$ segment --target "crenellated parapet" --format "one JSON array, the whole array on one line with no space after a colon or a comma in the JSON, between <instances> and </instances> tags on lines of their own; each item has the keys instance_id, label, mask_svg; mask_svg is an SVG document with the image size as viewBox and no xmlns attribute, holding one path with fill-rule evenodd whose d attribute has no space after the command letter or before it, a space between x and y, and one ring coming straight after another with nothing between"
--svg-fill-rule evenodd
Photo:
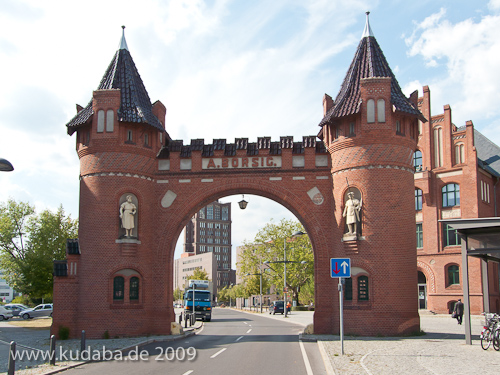
<instances>
[{"instance_id":1,"label":"crenellated parapet","mask_svg":"<svg viewBox=\"0 0 500 375\"><path fill-rule=\"evenodd\" d=\"M241 168L249 169L256 168L280 168L284 169L291 168L308 168L329 167L328 151L323 143L314 136L304 136L301 141L296 142L292 136L284 136L278 141L272 141L270 137L258 137L256 142L249 142L247 138L236 138L234 143L228 143L226 139L214 139L211 144L205 144L205 139L192 139L189 145L184 145L182 140L170 140L157 154L159 171L192 170L213 170L230 168L234 169Z\"/></svg>"}]
</instances>

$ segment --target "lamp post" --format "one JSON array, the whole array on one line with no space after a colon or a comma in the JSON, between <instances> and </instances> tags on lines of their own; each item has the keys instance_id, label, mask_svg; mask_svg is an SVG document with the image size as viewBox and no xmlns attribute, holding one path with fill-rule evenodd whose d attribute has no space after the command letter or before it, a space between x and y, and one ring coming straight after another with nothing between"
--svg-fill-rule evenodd
<instances>
[{"instance_id":1,"label":"lamp post","mask_svg":"<svg viewBox=\"0 0 500 375\"><path fill-rule=\"evenodd\" d=\"M232 306L232 294L231 296L232 291L233 283L230 284L230 290L231 288L229 295L230 293L230 309Z\"/></svg>"},{"instance_id":2,"label":"lamp post","mask_svg":"<svg viewBox=\"0 0 500 375\"><path fill-rule=\"evenodd\" d=\"M284 260L282 261L264 261L263 263L267 265L271 264L272 263L283 263L284 265L284 287L283 291L284 297L284 317L287 318L287 284L286 280L287 276L287 271L286 267L287 263L296 263L307 264L307 262L305 261L297 262L299 261L288 261L286 257L286 243L287 239L285 236L284 241ZM296 231L292 236L293 237L297 237L305 234L307 234L300 231Z\"/></svg>"}]
</instances>

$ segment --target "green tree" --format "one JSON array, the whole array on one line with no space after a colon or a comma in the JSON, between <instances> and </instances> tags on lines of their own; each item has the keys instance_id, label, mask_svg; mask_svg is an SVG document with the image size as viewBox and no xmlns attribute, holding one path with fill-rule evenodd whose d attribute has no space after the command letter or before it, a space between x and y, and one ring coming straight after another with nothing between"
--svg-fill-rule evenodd
<instances>
[{"instance_id":1,"label":"green tree","mask_svg":"<svg viewBox=\"0 0 500 375\"><path fill-rule=\"evenodd\" d=\"M314 257L311 244L307 235L293 237L293 233L305 230L299 222L283 219L277 224L271 222L265 225L257 234L253 243L245 243L238 262L240 276L245 277L245 285L252 294L258 294L259 282L259 276L246 276L250 274L263 273L263 289L267 289L268 285L275 285L277 289L282 291L284 284L284 254L286 245L287 274L286 285L293 299L298 302L308 303L311 294L307 292L307 296L302 302L301 289L308 284L309 291L314 279ZM264 261L271 262L266 265Z\"/></svg>"},{"instance_id":2,"label":"green tree","mask_svg":"<svg viewBox=\"0 0 500 375\"><path fill-rule=\"evenodd\" d=\"M78 220L72 220L70 216L66 216L61 205L55 213L49 210L36 214L35 207L23 202L19 202L9 199L6 204L0 204L0 267L4 273L4 277L15 290L33 298L51 298L53 286L53 260L65 259L66 239L71 238L76 238L78 233Z\"/></svg>"},{"instance_id":3,"label":"green tree","mask_svg":"<svg viewBox=\"0 0 500 375\"><path fill-rule=\"evenodd\" d=\"M176 288L173 293L173 297L174 301L182 300L183 298L183 292L180 288Z\"/></svg>"},{"instance_id":4,"label":"green tree","mask_svg":"<svg viewBox=\"0 0 500 375\"><path fill-rule=\"evenodd\" d=\"M206 280L210 281L207 271L206 271L203 269L195 269L192 275L188 276L187 279L188 280L192 280L190 279L197 280Z\"/></svg>"}]
</instances>

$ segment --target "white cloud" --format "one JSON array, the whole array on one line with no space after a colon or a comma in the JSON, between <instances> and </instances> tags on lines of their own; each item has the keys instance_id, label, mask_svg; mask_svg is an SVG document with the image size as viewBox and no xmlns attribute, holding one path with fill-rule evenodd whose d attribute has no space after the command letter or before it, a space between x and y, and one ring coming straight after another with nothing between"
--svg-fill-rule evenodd
<instances>
[{"instance_id":1,"label":"white cloud","mask_svg":"<svg viewBox=\"0 0 500 375\"><path fill-rule=\"evenodd\" d=\"M451 22L445 18L445 10L441 11L428 17L421 23L417 25L413 36L407 40L410 50L410 56L421 56L427 63L427 67L444 67L446 72L427 83L433 92L433 102L437 104L438 108L447 103L452 105L455 123L459 126L463 125L466 120L472 119L478 129L500 115L500 108L497 104L500 100L500 94L496 83L500 81L500 40L497 36L497 31L500 20L500 15L488 15L481 18L477 21L471 18L455 23ZM494 141L499 142L500 137L496 135ZM441 92L442 96L435 93Z\"/></svg>"}]
</instances>

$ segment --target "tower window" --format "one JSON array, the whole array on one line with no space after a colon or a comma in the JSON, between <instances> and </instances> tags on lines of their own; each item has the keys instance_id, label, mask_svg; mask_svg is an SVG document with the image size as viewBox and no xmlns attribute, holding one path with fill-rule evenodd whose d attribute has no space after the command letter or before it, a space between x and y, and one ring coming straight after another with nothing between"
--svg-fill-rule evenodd
<instances>
[{"instance_id":1,"label":"tower window","mask_svg":"<svg viewBox=\"0 0 500 375\"><path fill-rule=\"evenodd\" d=\"M104 131L104 117L105 115L103 110L99 110L97 114L97 132L99 133Z\"/></svg>"},{"instance_id":2,"label":"tower window","mask_svg":"<svg viewBox=\"0 0 500 375\"><path fill-rule=\"evenodd\" d=\"M413 163L415 171L415 172L419 172L422 171L422 167L423 163L422 158L422 152L418 150L414 152Z\"/></svg>"},{"instance_id":3,"label":"tower window","mask_svg":"<svg viewBox=\"0 0 500 375\"><path fill-rule=\"evenodd\" d=\"M144 146L149 147L149 136L148 134L144 134Z\"/></svg>"},{"instance_id":4,"label":"tower window","mask_svg":"<svg viewBox=\"0 0 500 375\"><path fill-rule=\"evenodd\" d=\"M416 226L417 247L418 248L423 248L423 224L421 223L417 223Z\"/></svg>"},{"instance_id":5,"label":"tower window","mask_svg":"<svg viewBox=\"0 0 500 375\"><path fill-rule=\"evenodd\" d=\"M355 124L356 123L352 122L349 125L349 136L353 136L357 135L355 133Z\"/></svg>"},{"instance_id":6,"label":"tower window","mask_svg":"<svg viewBox=\"0 0 500 375\"><path fill-rule=\"evenodd\" d=\"M369 99L367 102L367 122L370 123L374 123L375 121L375 102L373 99Z\"/></svg>"},{"instance_id":7,"label":"tower window","mask_svg":"<svg viewBox=\"0 0 500 375\"><path fill-rule=\"evenodd\" d=\"M383 99L379 99L377 102L377 121L380 122L385 122L385 100Z\"/></svg>"},{"instance_id":8,"label":"tower window","mask_svg":"<svg viewBox=\"0 0 500 375\"><path fill-rule=\"evenodd\" d=\"M108 110L106 114L106 131L109 132L113 132L114 130L114 111L112 110Z\"/></svg>"},{"instance_id":9,"label":"tower window","mask_svg":"<svg viewBox=\"0 0 500 375\"><path fill-rule=\"evenodd\" d=\"M124 278L120 276L118 276L114 278L113 283L113 299L116 300L123 300L124 298Z\"/></svg>"},{"instance_id":10,"label":"tower window","mask_svg":"<svg viewBox=\"0 0 500 375\"><path fill-rule=\"evenodd\" d=\"M127 142L133 142L133 134L132 130L127 130Z\"/></svg>"},{"instance_id":11,"label":"tower window","mask_svg":"<svg viewBox=\"0 0 500 375\"><path fill-rule=\"evenodd\" d=\"M415 189L415 210L417 211L421 211L422 209L422 201L423 193L421 189Z\"/></svg>"}]
</instances>

